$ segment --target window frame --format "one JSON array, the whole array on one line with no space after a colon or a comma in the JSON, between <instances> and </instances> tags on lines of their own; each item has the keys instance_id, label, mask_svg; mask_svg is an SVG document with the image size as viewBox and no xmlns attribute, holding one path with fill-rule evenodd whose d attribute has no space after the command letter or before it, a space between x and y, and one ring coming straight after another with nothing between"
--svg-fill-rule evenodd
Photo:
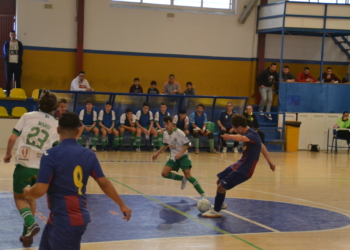
<instances>
[{"instance_id":1,"label":"window frame","mask_svg":"<svg viewBox=\"0 0 350 250\"><path fill-rule=\"evenodd\" d=\"M121 0L109 0L112 7L136 8L141 9L150 9L157 10L176 11L186 12L197 13L207 13L224 14L228 14L235 15L236 13L237 1L239 0L230 0L230 3L232 8L230 9L208 8L204 8L203 5L203 0L202 0L201 5L201 7L197 7L181 6L173 5L174 1L170 0L170 5L158 4L141 3L142 0L140 0L140 3L129 2L125 2Z\"/></svg>"}]
</instances>

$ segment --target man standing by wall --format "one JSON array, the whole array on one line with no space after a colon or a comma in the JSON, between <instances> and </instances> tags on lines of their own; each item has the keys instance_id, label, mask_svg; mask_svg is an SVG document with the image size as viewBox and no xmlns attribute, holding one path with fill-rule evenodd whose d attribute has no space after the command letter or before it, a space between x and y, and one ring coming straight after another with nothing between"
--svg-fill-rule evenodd
<instances>
[{"instance_id":1,"label":"man standing by wall","mask_svg":"<svg viewBox=\"0 0 350 250\"><path fill-rule=\"evenodd\" d=\"M16 39L16 34L14 30L10 30L10 36L11 40L5 42L3 47L3 51L5 55L5 64L6 86L6 96L9 97L11 89L11 84L13 76L14 75L17 88L21 88L21 84L20 80L22 72L22 65L23 47L22 43Z\"/></svg>"}]
</instances>

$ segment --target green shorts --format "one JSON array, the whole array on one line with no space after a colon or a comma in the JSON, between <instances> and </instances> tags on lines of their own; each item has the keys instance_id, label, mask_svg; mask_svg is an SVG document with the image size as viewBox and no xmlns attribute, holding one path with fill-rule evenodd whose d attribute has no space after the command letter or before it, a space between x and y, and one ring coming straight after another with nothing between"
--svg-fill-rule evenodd
<instances>
[{"instance_id":1,"label":"green shorts","mask_svg":"<svg viewBox=\"0 0 350 250\"><path fill-rule=\"evenodd\" d=\"M82 132L93 132L94 127L95 128L96 128L100 129L96 126L92 127L92 128L90 131L87 131L84 127L84 131ZM85 127L91 127L90 125L85 125Z\"/></svg>"},{"instance_id":2,"label":"green shorts","mask_svg":"<svg viewBox=\"0 0 350 250\"><path fill-rule=\"evenodd\" d=\"M13 174L13 192L15 193L22 194L23 192L23 188L24 188L28 185L33 186L36 182L38 175L39 169L36 169L25 167L19 164L17 164Z\"/></svg>"},{"instance_id":3,"label":"green shorts","mask_svg":"<svg viewBox=\"0 0 350 250\"><path fill-rule=\"evenodd\" d=\"M167 161L165 165L171 167L174 171L178 172L180 168L184 171L187 169L191 169L192 168L192 164L189 158L188 159L188 155L184 155L178 160L174 161L170 159Z\"/></svg>"}]
</instances>

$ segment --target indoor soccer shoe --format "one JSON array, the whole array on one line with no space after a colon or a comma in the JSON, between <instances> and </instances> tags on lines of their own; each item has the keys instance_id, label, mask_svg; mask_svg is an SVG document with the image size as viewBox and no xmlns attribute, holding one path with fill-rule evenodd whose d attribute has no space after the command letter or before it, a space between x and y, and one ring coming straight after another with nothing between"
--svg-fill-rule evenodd
<instances>
[{"instance_id":1,"label":"indoor soccer shoe","mask_svg":"<svg viewBox=\"0 0 350 250\"><path fill-rule=\"evenodd\" d=\"M202 217L215 218L222 217L222 213L221 212L217 212L213 209L209 209L211 210L206 211L208 212L202 213Z\"/></svg>"},{"instance_id":2,"label":"indoor soccer shoe","mask_svg":"<svg viewBox=\"0 0 350 250\"><path fill-rule=\"evenodd\" d=\"M93 152L96 152L96 147L93 146L91 149Z\"/></svg>"},{"instance_id":3,"label":"indoor soccer shoe","mask_svg":"<svg viewBox=\"0 0 350 250\"><path fill-rule=\"evenodd\" d=\"M208 199L209 197L210 196L205 193L202 193L201 195L201 199Z\"/></svg>"},{"instance_id":4,"label":"indoor soccer shoe","mask_svg":"<svg viewBox=\"0 0 350 250\"><path fill-rule=\"evenodd\" d=\"M27 228L27 232L23 237L23 246L26 247L30 247L33 242L33 238L40 230L39 224L35 223L33 225ZM21 236L20 239L21 241Z\"/></svg>"},{"instance_id":5,"label":"indoor soccer shoe","mask_svg":"<svg viewBox=\"0 0 350 250\"><path fill-rule=\"evenodd\" d=\"M221 209L227 209L228 207L228 205L224 203L223 203L221 207ZM212 208L214 208L214 205L211 205Z\"/></svg>"},{"instance_id":6,"label":"indoor soccer shoe","mask_svg":"<svg viewBox=\"0 0 350 250\"><path fill-rule=\"evenodd\" d=\"M187 179L184 177L183 177L181 186L181 190L182 190L186 187Z\"/></svg>"}]
</instances>

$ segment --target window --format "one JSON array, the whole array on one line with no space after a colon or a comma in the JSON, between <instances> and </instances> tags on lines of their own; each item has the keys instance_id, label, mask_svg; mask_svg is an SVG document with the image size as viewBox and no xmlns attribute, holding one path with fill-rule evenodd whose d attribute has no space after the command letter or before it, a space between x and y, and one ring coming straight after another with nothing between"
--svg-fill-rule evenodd
<instances>
[{"instance_id":1,"label":"window","mask_svg":"<svg viewBox=\"0 0 350 250\"><path fill-rule=\"evenodd\" d=\"M130 5L143 6L158 5L154 7L164 7L186 9L186 8L202 10L224 11L231 11L232 13L233 7L233 0L110 0L114 4L125 4L129 3Z\"/></svg>"},{"instance_id":2,"label":"window","mask_svg":"<svg viewBox=\"0 0 350 250\"><path fill-rule=\"evenodd\" d=\"M290 1L297 2L304 2L319 3L328 4L326 3L339 4L350 4L350 0L292 0Z\"/></svg>"}]
</instances>

